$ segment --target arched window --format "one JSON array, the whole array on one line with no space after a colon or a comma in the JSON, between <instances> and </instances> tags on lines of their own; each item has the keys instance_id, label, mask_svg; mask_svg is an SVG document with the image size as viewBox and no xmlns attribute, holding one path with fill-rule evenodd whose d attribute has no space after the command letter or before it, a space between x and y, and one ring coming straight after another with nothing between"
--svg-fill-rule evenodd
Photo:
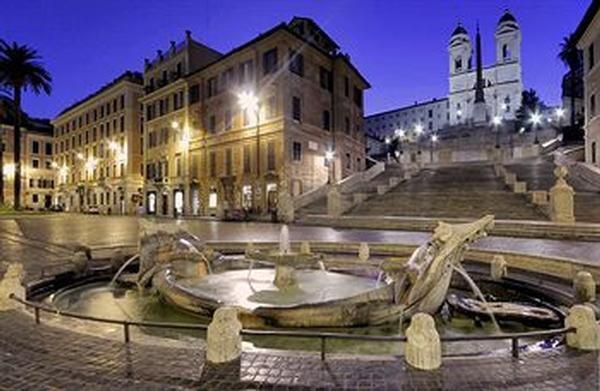
<instances>
[{"instance_id":1,"label":"arched window","mask_svg":"<svg viewBox=\"0 0 600 391\"><path fill-rule=\"evenodd\" d=\"M504 44L502 48L502 56L504 61L509 60L510 60L511 56L511 54L509 48L507 44Z\"/></svg>"},{"instance_id":2,"label":"arched window","mask_svg":"<svg viewBox=\"0 0 600 391\"><path fill-rule=\"evenodd\" d=\"M459 72L462 71L462 59L459 55L455 60L455 72Z\"/></svg>"}]
</instances>

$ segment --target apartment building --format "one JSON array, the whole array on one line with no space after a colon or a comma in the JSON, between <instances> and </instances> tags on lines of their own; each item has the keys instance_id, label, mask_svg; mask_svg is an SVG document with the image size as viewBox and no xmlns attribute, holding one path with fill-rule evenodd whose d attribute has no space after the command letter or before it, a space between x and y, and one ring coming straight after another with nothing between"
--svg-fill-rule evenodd
<instances>
[{"instance_id":1,"label":"apartment building","mask_svg":"<svg viewBox=\"0 0 600 391\"><path fill-rule=\"evenodd\" d=\"M53 120L54 128L54 165L56 169L56 202L67 211L114 214L133 214L142 203L142 171L143 141L142 113L139 100L143 93L143 79L140 73L127 71L89 96L65 109Z\"/></svg>"},{"instance_id":2,"label":"apartment building","mask_svg":"<svg viewBox=\"0 0 600 391\"><path fill-rule=\"evenodd\" d=\"M27 209L38 210L49 209L53 204L52 196L55 184L55 170L53 164L53 131L52 126L48 120L30 118L25 115L22 131L21 147L22 193L22 206ZM3 116L0 120L0 146L3 150L2 157L2 173L4 180L4 195L5 203L10 205L14 204L14 180L15 176L14 153L14 125L12 120Z\"/></svg>"},{"instance_id":3,"label":"apartment building","mask_svg":"<svg viewBox=\"0 0 600 391\"><path fill-rule=\"evenodd\" d=\"M282 23L252 40L222 55L202 45L196 57L189 55L195 46L188 33L182 45L173 44L169 56L160 52L157 60L146 63L145 82L147 92L143 99L145 117L145 187L146 209L148 214L171 215L181 214L226 216L242 211L260 216L269 213L278 215L281 220L289 220L292 215L291 198L330 182L334 182L365 168L365 136L363 132L363 93L370 85L352 64L348 55L341 53L337 44L311 19L295 17L288 23ZM193 65L182 60L180 67L187 75L169 80L169 72L180 63L177 56L196 59ZM157 88L155 75L166 75L168 81Z\"/></svg>"}]
</instances>

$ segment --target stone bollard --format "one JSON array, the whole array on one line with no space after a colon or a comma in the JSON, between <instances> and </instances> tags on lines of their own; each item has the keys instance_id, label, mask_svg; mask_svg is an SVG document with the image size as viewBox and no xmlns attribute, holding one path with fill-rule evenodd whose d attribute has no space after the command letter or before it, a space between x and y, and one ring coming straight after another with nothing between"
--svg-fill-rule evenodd
<instances>
[{"instance_id":1,"label":"stone bollard","mask_svg":"<svg viewBox=\"0 0 600 391\"><path fill-rule=\"evenodd\" d=\"M88 262L88 258L85 253L81 251L77 251L72 255L71 260L72 265L73 263L73 269L76 274L83 274L87 272L89 267Z\"/></svg>"},{"instance_id":2,"label":"stone bollard","mask_svg":"<svg viewBox=\"0 0 600 391\"><path fill-rule=\"evenodd\" d=\"M495 255L494 256L490 265L490 273L493 280L497 281L501 280L506 277L507 273L507 264L503 255Z\"/></svg>"},{"instance_id":3,"label":"stone bollard","mask_svg":"<svg viewBox=\"0 0 600 391\"><path fill-rule=\"evenodd\" d=\"M516 174L506 171L505 174L505 184L509 186L511 186L517 181L517 177Z\"/></svg>"},{"instance_id":4,"label":"stone bollard","mask_svg":"<svg viewBox=\"0 0 600 391\"><path fill-rule=\"evenodd\" d=\"M556 183L550 190L550 212L552 221L562 223L575 223L574 212L574 191L572 187L568 185L565 179L568 173L567 169L563 166L556 166L558 167L553 171L557 179Z\"/></svg>"},{"instance_id":5,"label":"stone bollard","mask_svg":"<svg viewBox=\"0 0 600 391\"><path fill-rule=\"evenodd\" d=\"M405 349L405 360L412 367L423 370L431 370L439 368L441 364L441 345L439 335L436 329L434 320L431 315L424 313L418 313L412 317L410 325L406 331L407 341Z\"/></svg>"},{"instance_id":6,"label":"stone bollard","mask_svg":"<svg viewBox=\"0 0 600 391\"><path fill-rule=\"evenodd\" d=\"M360 261L364 262L368 261L368 260L370 256L370 251L368 243L364 242L361 242L359 246L358 253L358 257Z\"/></svg>"},{"instance_id":7,"label":"stone bollard","mask_svg":"<svg viewBox=\"0 0 600 391\"><path fill-rule=\"evenodd\" d=\"M0 311L4 311L23 308L23 305L9 298L12 293L17 297L24 300L26 297L26 291L22 284L25 277L25 273L22 264L18 263L9 263L2 280L0 280Z\"/></svg>"},{"instance_id":8,"label":"stone bollard","mask_svg":"<svg viewBox=\"0 0 600 391\"><path fill-rule=\"evenodd\" d=\"M339 189L339 186L335 185L331 187L331 188L327 194L327 211L328 215L335 217L340 217L343 213L343 204L342 195Z\"/></svg>"},{"instance_id":9,"label":"stone bollard","mask_svg":"<svg viewBox=\"0 0 600 391\"><path fill-rule=\"evenodd\" d=\"M579 271L574 278L573 283L574 293L575 299L575 303L579 304L588 303L592 303L596 301L596 285L592 275L588 272L584 271Z\"/></svg>"},{"instance_id":10,"label":"stone bollard","mask_svg":"<svg viewBox=\"0 0 600 391\"><path fill-rule=\"evenodd\" d=\"M526 182L522 181L517 181L513 183L513 192L519 194L521 194L526 193L527 189L526 191L527 187Z\"/></svg>"},{"instance_id":11,"label":"stone bollard","mask_svg":"<svg viewBox=\"0 0 600 391\"><path fill-rule=\"evenodd\" d=\"M311 254L310 242L306 241L302 241L300 247L300 253L303 254Z\"/></svg>"},{"instance_id":12,"label":"stone bollard","mask_svg":"<svg viewBox=\"0 0 600 391\"><path fill-rule=\"evenodd\" d=\"M578 349L585 350L600 350L600 326L596 321L594 311L591 307L585 305L577 304L570 308L567 318L565 320L565 327L574 327L578 330L574 332L567 333L567 346Z\"/></svg>"},{"instance_id":13,"label":"stone bollard","mask_svg":"<svg viewBox=\"0 0 600 391\"><path fill-rule=\"evenodd\" d=\"M397 177L389 177L388 180L388 184L390 188L396 187L400 182L400 179Z\"/></svg>"},{"instance_id":14,"label":"stone bollard","mask_svg":"<svg viewBox=\"0 0 600 391\"><path fill-rule=\"evenodd\" d=\"M242 325L238 318L238 310L233 307L221 307L214 312L212 322L208 325L206 341L207 342L206 353L206 358L209 363L216 364L227 363L239 359L242 351L242 338L240 334L242 329Z\"/></svg>"}]
</instances>

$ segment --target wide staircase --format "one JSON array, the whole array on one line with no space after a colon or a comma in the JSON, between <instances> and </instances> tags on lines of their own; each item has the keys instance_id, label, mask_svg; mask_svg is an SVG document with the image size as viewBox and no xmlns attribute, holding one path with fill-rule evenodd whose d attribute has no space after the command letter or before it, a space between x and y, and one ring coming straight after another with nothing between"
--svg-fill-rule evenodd
<instances>
[{"instance_id":1,"label":"wide staircase","mask_svg":"<svg viewBox=\"0 0 600 391\"><path fill-rule=\"evenodd\" d=\"M554 173L555 166L551 156L544 156L539 158L523 160L507 166L508 170L516 174L519 181L523 181L527 182L527 190L543 190L548 191L556 184L556 179ZM600 223L600 188L597 187L578 176L568 176L567 181L575 191L574 201L575 205L575 220L581 222L591 222Z\"/></svg>"},{"instance_id":2,"label":"wide staircase","mask_svg":"<svg viewBox=\"0 0 600 391\"><path fill-rule=\"evenodd\" d=\"M352 186L343 187L342 193L349 195L356 193L365 193L369 198L377 194L377 187L380 185L388 185L391 177L403 178L403 171L399 165L395 163L390 164L386 164L386 170L368 182L362 182ZM298 210L297 215L301 218L308 215L327 214L327 197L325 196L319 198L310 204Z\"/></svg>"},{"instance_id":3,"label":"wide staircase","mask_svg":"<svg viewBox=\"0 0 600 391\"><path fill-rule=\"evenodd\" d=\"M493 214L498 219L547 220L544 214L528 203L524 195L515 194L508 190L502 181L496 177L492 165L486 164L462 164L458 166L422 170L418 175L394 188L385 194L375 196L352 209L348 214L355 215L373 215L411 216L441 218L477 218L487 214Z\"/></svg>"}]
</instances>

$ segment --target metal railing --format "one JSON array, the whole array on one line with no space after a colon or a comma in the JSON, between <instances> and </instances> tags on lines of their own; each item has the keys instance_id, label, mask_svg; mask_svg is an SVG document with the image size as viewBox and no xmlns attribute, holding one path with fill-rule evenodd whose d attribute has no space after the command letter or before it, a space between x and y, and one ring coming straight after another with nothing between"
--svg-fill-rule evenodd
<instances>
[{"instance_id":1,"label":"metal railing","mask_svg":"<svg viewBox=\"0 0 600 391\"><path fill-rule=\"evenodd\" d=\"M204 331L208 330L208 325L200 324L157 322L133 321L102 318L57 310L38 303L21 299L10 293L9 298L18 302L27 307L33 308L36 325L41 323L41 311L61 316L101 323L121 325L123 329L123 338L125 343L129 343L131 339L130 327L137 327ZM392 336L361 335L342 333L306 331L274 330L262 330L242 329L240 333L243 336L272 336L298 338L311 338L320 340L320 356L322 361L326 360L327 340L352 340L376 342L407 342L407 337L398 335ZM440 337L441 343L447 343L485 341L511 340L511 349L512 357L519 358L519 339L543 338L561 335L576 331L576 327L563 327L563 328L539 331L513 333L507 334L460 336Z\"/></svg>"}]
</instances>

